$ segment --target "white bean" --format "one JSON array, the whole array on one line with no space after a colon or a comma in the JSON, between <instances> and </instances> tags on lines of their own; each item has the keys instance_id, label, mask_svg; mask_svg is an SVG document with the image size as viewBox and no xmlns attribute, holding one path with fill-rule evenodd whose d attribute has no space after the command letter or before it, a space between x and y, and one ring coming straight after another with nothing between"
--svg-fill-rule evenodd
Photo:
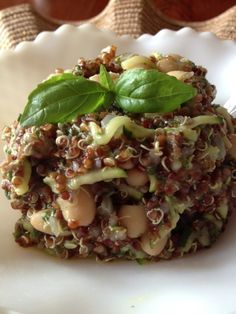
<instances>
[{"instance_id":1,"label":"white bean","mask_svg":"<svg viewBox=\"0 0 236 314\"><path fill-rule=\"evenodd\" d=\"M144 206L140 205L122 205L118 213L118 215L120 219L120 223L127 228L127 235L131 238L136 238L142 235L142 234L146 232L147 228L147 220L144 209Z\"/></svg>"},{"instance_id":2,"label":"white bean","mask_svg":"<svg viewBox=\"0 0 236 314\"><path fill-rule=\"evenodd\" d=\"M174 76L175 77L179 80L184 81L190 78L194 75L194 72L190 71L189 72L183 71L170 71L166 73L170 76Z\"/></svg>"},{"instance_id":3,"label":"white bean","mask_svg":"<svg viewBox=\"0 0 236 314\"><path fill-rule=\"evenodd\" d=\"M179 61L184 58L180 55L176 54L169 54L168 57L170 57L177 61Z\"/></svg>"},{"instance_id":4,"label":"white bean","mask_svg":"<svg viewBox=\"0 0 236 314\"><path fill-rule=\"evenodd\" d=\"M131 160L130 158L129 160L128 160L125 162L120 162L119 165L120 168L128 170L134 168L134 165L132 161Z\"/></svg>"},{"instance_id":5,"label":"white bean","mask_svg":"<svg viewBox=\"0 0 236 314\"><path fill-rule=\"evenodd\" d=\"M81 187L79 190L74 192L72 196L72 201L67 200L63 200L60 196L57 200L57 202L61 208L64 219L68 222L75 222L80 226L87 226L91 224L95 216L96 212L96 208L94 200L92 196L88 190L84 188Z\"/></svg>"},{"instance_id":6,"label":"white bean","mask_svg":"<svg viewBox=\"0 0 236 314\"><path fill-rule=\"evenodd\" d=\"M50 224L44 221L43 217L45 217L46 213L49 210L41 210L35 213L31 216L30 221L31 225L37 230L44 233L48 234L53 235L53 233L51 229Z\"/></svg>"},{"instance_id":7,"label":"white bean","mask_svg":"<svg viewBox=\"0 0 236 314\"><path fill-rule=\"evenodd\" d=\"M143 186L147 183L149 179L147 174L146 173L146 172L136 169L132 169L127 171L127 176L126 180L129 185L137 187L142 186Z\"/></svg>"},{"instance_id":8,"label":"white bean","mask_svg":"<svg viewBox=\"0 0 236 314\"><path fill-rule=\"evenodd\" d=\"M98 74L96 74L94 75L90 77L89 76L89 80L95 81L99 83L100 81L100 75ZM109 73L113 81L117 80L118 79L120 75L118 73L110 72Z\"/></svg>"},{"instance_id":9,"label":"white bean","mask_svg":"<svg viewBox=\"0 0 236 314\"><path fill-rule=\"evenodd\" d=\"M150 237L149 233L147 233L143 235L141 239L141 246L144 252L152 256L156 256L160 254L164 248L167 242L168 238L167 236L166 236L159 240L158 239L154 239L151 237Z\"/></svg>"},{"instance_id":10,"label":"white bean","mask_svg":"<svg viewBox=\"0 0 236 314\"><path fill-rule=\"evenodd\" d=\"M122 68L125 70L134 69L132 68L137 68L148 69L155 68L155 64L148 58L144 56L136 55L137 56L133 56L125 60L121 63Z\"/></svg>"},{"instance_id":11,"label":"white bean","mask_svg":"<svg viewBox=\"0 0 236 314\"><path fill-rule=\"evenodd\" d=\"M95 74L95 75L89 77L89 80L96 81L94 82L99 82L99 74Z\"/></svg>"},{"instance_id":12,"label":"white bean","mask_svg":"<svg viewBox=\"0 0 236 314\"><path fill-rule=\"evenodd\" d=\"M165 57L158 61L157 66L158 69L162 72L167 73L171 71L175 71L179 70L179 65L177 61L173 58L170 55L169 57Z\"/></svg>"}]
</instances>

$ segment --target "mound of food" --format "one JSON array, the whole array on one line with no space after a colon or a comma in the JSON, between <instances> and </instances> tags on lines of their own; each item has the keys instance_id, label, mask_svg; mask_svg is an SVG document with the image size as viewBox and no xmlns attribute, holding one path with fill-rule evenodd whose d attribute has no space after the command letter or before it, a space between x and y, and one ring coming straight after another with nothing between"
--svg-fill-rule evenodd
<instances>
[{"instance_id":1,"label":"mound of food","mask_svg":"<svg viewBox=\"0 0 236 314\"><path fill-rule=\"evenodd\" d=\"M96 59L90 60L81 59L71 72L58 69L31 93L24 111L14 123L3 130L6 158L1 167L3 179L2 186L14 209L21 211L21 217L16 223L14 236L17 243L24 247L35 246L63 258L92 256L105 261L116 259L151 260L168 259L211 246L222 232L236 203L236 144L235 121L222 106L212 104L216 88L205 79L206 69L178 55L161 55L155 53L147 57L138 55L116 55L116 48L111 46L104 49Z\"/></svg>"}]
</instances>

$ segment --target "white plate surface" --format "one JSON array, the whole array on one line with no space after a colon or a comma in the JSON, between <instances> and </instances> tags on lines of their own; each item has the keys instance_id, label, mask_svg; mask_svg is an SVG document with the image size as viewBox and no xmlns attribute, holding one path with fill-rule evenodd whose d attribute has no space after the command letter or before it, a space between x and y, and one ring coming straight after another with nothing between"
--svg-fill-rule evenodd
<instances>
[{"instance_id":1,"label":"white plate surface","mask_svg":"<svg viewBox=\"0 0 236 314\"><path fill-rule=\"evenodd\" d=\"M117 262L108 264L98 263L90 260L70 261L58 260L33 249L22 249L14 243L12 233L18 214L10 209L10 205L1 191L0 201L0 305L27 314L101 314L231 314L236 313L236 216L233 216L225 232L213 248L181 259L140 266L134 262ZM118 38L113 33L98 30L90 25L78 27L64 25L54 33L41 33L33 43L21 43L15 51L0 52L0 128L15 119L22 110L29 92L43 79L57 67L72 68L80 56L93 57L104 47L110 44L118 45L118 53L129 52L150 53L154 51L165 53L178 53L208 68L208 79L217 86L218 92L216 102L223 104L234 91L236 67L236 43L228 41L221 41L209 33L197 33L187 27L177 32L162 29L156 36L143 35L137 41L126 37Z\"/></svg>"}]
</instances>

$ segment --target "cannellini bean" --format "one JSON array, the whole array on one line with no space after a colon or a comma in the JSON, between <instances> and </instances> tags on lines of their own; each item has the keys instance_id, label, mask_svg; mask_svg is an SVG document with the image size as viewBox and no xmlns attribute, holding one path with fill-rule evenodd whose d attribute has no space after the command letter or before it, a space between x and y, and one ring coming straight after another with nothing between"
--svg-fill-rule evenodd
<instances>
[{"instance_id":1,"label":"cannellini bean","mask_svg":"<svg viewBox=\"0 0 236 314\"><path fill-rule=\"evenodd\" d=\"M37 230L44 233L48 234L53 235L53 233L51 229L50 224L44 221L46 220L42 219L45 217L47 210L41 210L35 213L31 216L30 221L31 225Z\"/></svg>"},{"instance_id":2,"label":"cannellini bean","mask_svg":"<svg viewBox=\"0 0 236 314\"><path fill-rule=\"evenodd\" d=\"M122 205L118 213L119 219L120 217L120 222L123 226L127 228L127 235L131 238L136 238L140 236L147 231L147 219L145 214L144 207L143 205Z\"/></svg>"},{"instance_id":3,"label":"cannellini bean","mask_svg":"<svg viewBox=\"0 0 236 314\"><path fill-rule=\"evenodd\" d=\"M184 58L180 55L178 54L169 54L168 56L172 58L177 61L181 60L182 59Z\"/></svg>"},{"instance_id":4,"label":"cannellini bean","mask_svg":"<svg viewBox=\"0 0 236 314\"><path fill-rule=\"evenodd\" d=\"M143 171L136 169L132 169L127 171L127 176L126 180L129 185L137 187L139 186L143 186L147 183L149 179L147 173Z\"/></svg>"},{"instance_id":5,"label":"cannellini bean","mask_svg":"<svg viewBox=\"0 0 236 314\"><path fill-rule=\"evenodd\" d=\"M167 242L168 238L167 236L166 236L159 240L153 239L152 239L148 233L145 233L141 238L141 246L144 252L152 256L156 256L160 254L164 248ZM152 241L153 240L153 243Z\"/></svg>"},{"instance_id":6,"label":"cannellini bean","mask_svg":"<svg viewBox=\"0 0 236 314\"><path fill-rule=\"evenodd\" d=\"M120 75L119 73L109 72L110 75L113 81L117 80L118 79ZM96 74L94 75L90 77L89 76L89 80L96 81L96 82L100 82L100 79L99 74Z\"/></svg>"},{"instance_id":7,"label":"cannellini bean","mask_svg":"<svg viewBox=\"0 0 236 314\"><path fill-rule=\"evenodd\" d=\"M81 187L81 188L73 193L72 197L72 201L66 200L63 199L59 197L57 200L57 202L61 208L64 219L69 223L77 223L78 226L87 226L91 224L95 216L96 210L96 208L94 200L92 196L88 190L84 188Z\"/></svg>"},{"instance_id":8,"label":"cannellini bean","mask_svg":"<svg viewBox=\"0 0 236 314\"><path fill-rule=\"evenodd\" d=\"M127 70L135 68L139 68L148 69L155 68L155 64L148 58L143 56L137 55L139 56L133 56L125 60L121 63L122 68L125 70Z\"/></svg>"},{"instance_id":9,"label":"cannellini bean","mask_svg":"<svg viewBox=\"0 0 236 314\"><path fill-rule=\"evenodd\" d=\"M125 162L120 162L119 165L120 168L128 170L134 168L134 164L130 158L129 160L128 160Z\"/></svg>"},{"instance_id":10,"label":"cannellini bean","mask_svg":"<svg viewBox=\"0 0 236 314\"><path fill-rule=\"evenodd\" d=\"M96 81L94 82L99 82L99 74L95 74L95 75L89 77L89 80Z\"/></svg>"},{"instance_id":11,"label":"cannellini bean","mask_svg":"<svg viewBox=\"0 0 236 314\"><path fill-rule=\"evenodd\" d=\"M236 134L230 134L229 137L230 142L232 143L232 147L230 148L228 152L232 158L236 160Z\"/></svg>"},{"instance_id":12,"label":"cannellini bean","mask_svg":"<svg viewBox=\"0 0 236 314\"><path fill-rule=\"evenodd\" d=\"M179 66L178 63L173 57L169 56L167 57L165 57L158 61L157 66L158 69L162 72L167 73L171 71L175 71L179 70Z\"/></svg>"},{"instance_id":13,"label":"cannellini bean","mask_svg":"<svg viewBox=\"0 0 236 314\"><path fill-rule=\"evenodd\" d=\"M190 78L194 75L194 72L190 71L191 72L181 71L171 71L166 73L168 74L168 75L176 77L179 80L184 81Z\"/></svg>"}]
</instances>

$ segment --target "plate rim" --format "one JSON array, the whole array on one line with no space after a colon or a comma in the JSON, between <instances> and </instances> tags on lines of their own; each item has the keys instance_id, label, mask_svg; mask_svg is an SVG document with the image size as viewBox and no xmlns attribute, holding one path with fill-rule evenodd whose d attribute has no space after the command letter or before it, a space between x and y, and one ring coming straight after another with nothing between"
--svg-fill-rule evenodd
<instances>
[{"instance_id":1,"label":"plate rim","mask_svg":"<svg viewBox=\"0 0 236 314\"><path fill-rule=\"evenodd\" d=\"M210 39L222 45L226 46L226 48L236 49L236 41L229 39L221 39L214 33L209 31L199 32L194 29L190 27L184 27L177 30L172 30L167 28L163 28L155 34L151 34L147 33L141 34L138 38L134 38L129 35L124 35L118 36L114 31L107 29L97 27L93 24L89 23L83 23L78 26L71 24L63 24L53 31L43 31L38 34L33 41L23 41L17 44L15 48L7 50L0 50L0 62L3 62L5 58L11 55L15 55L20 54L26 50L32 49L32 47L40 45L44 42L51 38L51 36L60 36L69 31L78 32L86 32L90 31L105 35L114 38L118 38L123 41L128 39L134 42L141 42L149 38L156 38L168 35L173 36L173 35L182 36L193 36L198 39L199 37L203 40L208 40Z\"/></svg>"}]
</instances>

